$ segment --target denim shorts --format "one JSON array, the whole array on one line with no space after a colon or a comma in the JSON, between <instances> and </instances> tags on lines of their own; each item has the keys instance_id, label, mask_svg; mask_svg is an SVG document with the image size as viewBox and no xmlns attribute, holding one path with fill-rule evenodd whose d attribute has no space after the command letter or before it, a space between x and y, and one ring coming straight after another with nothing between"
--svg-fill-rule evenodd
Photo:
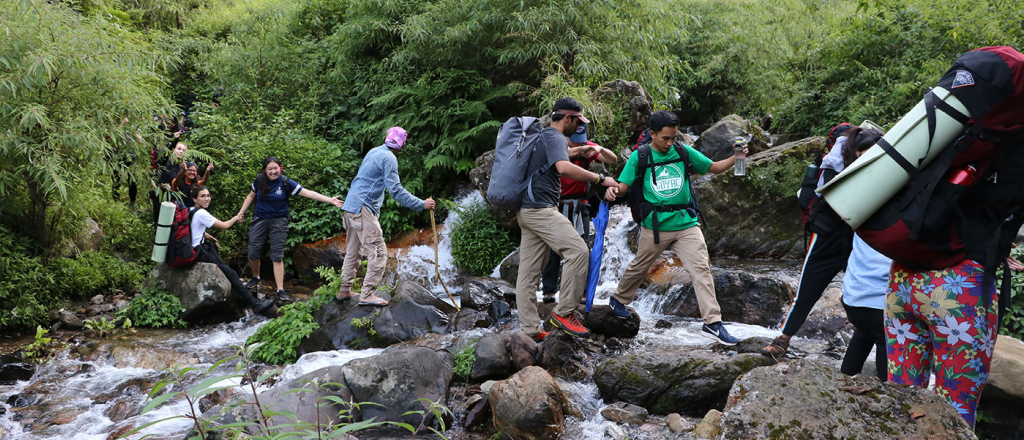
<instances>
[{"instance_id":1,"label":"denim shorts","mask_svg":"<svg viewBox=\"0 0 1024 440\"><path fill-rule=\"evenodd\" d=\"M249 231L248 259L253 260L261 259L263 246L269 238L270 246L270 258L272 262L282 262L284 257L284 252L285 244L289 227L289 219L286 217L267 219L257 217L252 220Z\"/></svg>"}]
</instances>

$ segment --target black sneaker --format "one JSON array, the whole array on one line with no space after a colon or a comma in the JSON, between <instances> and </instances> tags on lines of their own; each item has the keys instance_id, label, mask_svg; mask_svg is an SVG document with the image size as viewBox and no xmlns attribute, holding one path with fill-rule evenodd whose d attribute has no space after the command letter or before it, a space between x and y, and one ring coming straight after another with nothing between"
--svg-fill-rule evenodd
<instances>
[{"instance_id":1,"label":"black sneaker","mask_svg":"<svg viewBox=\"0 0 1024 440\"><path fill-rule=\"evenodd\" d=\"M278 299L282 300L286 300L290 299L290 296L282 289L280 289L276 291L276 295Z\"/></svg>"},{"instance_id":2,"label":"black sneaker","mask_svg":"<svg viewBox=\"0 0 1024 440\"><path fill-rule=\"evenodd\" d=\"M613 311L616 317L622 319L627 319L631 317L632 313L622 304L613 297L609 298L609 305Z\"/></svg>"},{"instance_id":3,"label":"black sneaker","mask_svg":"<svg viewBox=\"0 0 1024 440\"><path fill-rule=\"evenodd\" d=\"M555 293L553 292L547 293L549 292L545 292L543 295L543 300L542 298L543 303L553 303L556 301L555 298Z\"/></svg>"},{"instance_id":4,"label":"black sneaker","mask_svg":"<svg viewBox=\"0 0 1024 440\"><path fill-rule=\"evenodd\" d=\"M262 314L270 308L273 304L273 300L264 300L262 301L258 301L253 304L251 308L255 314Z\"/></svg>"},{"instance_id":5,"label":"black sneaker","mask_svg":"<svg viewBox=\"0 0 1024 440\"><path fill-rule=\"evenodd\" d=\"M738 340L730 335L726 330L722 322L717 322L709 325L705 323L702 327L702 331L717 342L722 343L720 344L731 346L736 344Z\"/></svg>"},{"instance_id":6,"label":"black sneaker","mask_svg":"<svg viewBox=\"0 0 1024 440\"><path fill-rule=\"evenodd\" d=\"M251 278L245 286L247 289L252 290L256 289L261 281L260 278Z\"/></svg>"}]
</instances>

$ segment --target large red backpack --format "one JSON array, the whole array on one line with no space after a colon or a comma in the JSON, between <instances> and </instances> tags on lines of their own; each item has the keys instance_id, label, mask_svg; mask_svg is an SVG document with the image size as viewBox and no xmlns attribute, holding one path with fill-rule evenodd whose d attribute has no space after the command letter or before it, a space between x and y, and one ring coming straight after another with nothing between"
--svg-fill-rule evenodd
<instances>
[{"instance_id":1,"label":"large red backpack","mask_svg":"<svg viewBox=\"0 0 1024 440\"><path fill-rule=\"evenodd\" d=\"M197 257L197 251L192 247L191 220L197 209L190 209L186 207L179 201L175 201L175 212L171 226L171 239L168 245L165 262L168 266L175 267L185 266L194 263Z\"/></svg>"}]
</instances>

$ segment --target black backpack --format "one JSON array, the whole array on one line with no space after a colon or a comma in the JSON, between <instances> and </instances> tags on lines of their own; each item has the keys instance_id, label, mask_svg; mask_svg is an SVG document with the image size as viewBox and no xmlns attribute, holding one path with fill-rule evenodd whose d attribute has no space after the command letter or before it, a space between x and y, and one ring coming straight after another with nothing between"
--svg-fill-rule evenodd
<instances>
[{"instance_id":1,"label":"black backpack","mask_svg":"<svg viewBox=\"0 0 1024 440\"><path fill-rule=\"evenodd\" d=\"M652 163L651 144L648 142L639 146L634 153L638 155L638 162L635 168L636 172L633 182L635 188L627 193L627 203L630 208L633 220L639 225L648 215L653 213L652 222L655 243L660 243L658 212L672 212L685 210L698 219L701 224L707 224L700 210L689 174L695 174L689 159L689 155L684 146L677 142L673 144L680 158L662 162ZM644 180L647 169L670 164L683 161L690 198L690 204L655 205L644 198ZM652 171L652 183L657 184L657 178Z\"/></svg>"}]
</instances>

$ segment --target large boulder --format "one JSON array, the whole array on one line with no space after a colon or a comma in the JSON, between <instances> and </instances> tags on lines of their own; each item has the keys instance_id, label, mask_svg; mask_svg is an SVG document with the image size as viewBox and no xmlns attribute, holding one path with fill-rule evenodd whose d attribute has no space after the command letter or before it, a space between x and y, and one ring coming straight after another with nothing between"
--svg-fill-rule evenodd
<instances>
[{"instance_id":1,"label":"large boulder","mask_svg":"<svg viewBox=\"0 0 1024 440\"><path fill-rule=\"evenodd\" d=\"M428 333L445 333L456 312L453 306L441 300L420 285L412 282L402 282L393 296L377 292L391 302L385 307L358 306L358 300L331 301L312 314L319 327L300 343L298 350L299 355L316 351L375 347L382 348L398 342L411 340Z\"/></svg>"},{"instance_id":2,"label":"large boulder","mask_svg":"<svg viewBox=\"0 0 1024 440\"><path fill-rule=\"evenodd\" d=\"M2 355L0 358L0 385L11 385L19 381L25 381L31 378L35 371L35 366L15 356L9 355Z\"/></svg>"},{"instance_id":3,"label":"large boulder","mask_svg":"<svg viewBox=\"0 0 1024 440\"><path fill-rule=\"evenodd\" d=\"M714 256L736 256L742 258L785 258L796 259L804 257L804 230L796 197L806 166L824 149L825 137L813 137L777 146L747 157L747 176L733 176L731 170L721 174L694 179L695 191L707 223L703 229L710 254Z\"/></svg>"},{"instance_id":4,"label":"large boulder","mask_svg":"<svg viewBox=\"0 0 1024 440\"><path fill-rule=\"evenodd\" d=\"M319 267L330 267L341 271L344 262L346 246L346 235L341 235L310 243L303 243L295 247L291 255L294 270L297 277L316 279L318 276L314 270Z\"/></svg>"},{"instance_id":5,"label":"large boulder","mask_svg":"<svg viewBox=\"0 0 1024 440\"><path fill-rule=\"evenodd\" d=\"M630 338L634 337L639 333L641 320L638 314L630 308L631 314L629 318L620 318L615 315L610 306L604 305L594 305L589 313L585 313L586 317L585 324L590 331L594 334L600 334L607 337L626 338ZM582 312L585 311L585 307L577 309Z\"/></svg>"},{"instance_id":6,"label":"large boulder","mask_svg":"<svg viewBox=\"0 0 1024 440\"><path fill-rule=\"evenodd\" d=\"M729 356L705 352L662 352L631 354L605 361L595 370L594 377L602 398L606 401L622 401L641 406L656 414L682 413L692 416L702 416L710 409L724 408L729 391L737 377L757 367L774 363L773 359L757 354L748 353Z\"/></svg>"},{"instance_id":7,"label":"large boulder","mask_svg":"<svg viewBox=\"0 0 1024 440\"><path fill-rule=\"evenodd\" d=\"M1024 404L1024 385L1021 380L1024 375L1024 342L1005 335L999 335L995 344L989 376L989 381L983 392L978 409L985 416L978 424L978 434L984 433L985 437L994 439L1011 438L1018 438L1021 432L1024 432L1024 411L1020 411Z\"/></svg>"},{"instance_id":8,"label":"large boulder","mask_svg":"<svg viewBox=\"0 0 1024 440\"><path fill-rule=\"evenodd\" d=\"M174 268L162 263L155 265L146 284L157 285L180 300L183 308L180 317L191 324L203 324L229 322L245 316L245 311L238 297L231 289L231 284L221 270L214 264L200 262L184 268Z\"/></svg>"},{"instance_id":9,"label":"large boulder","mask_svg":"<svg viewBox=\"0 0 1024 440\"><path fill-rule=\"evenodd\" d=\"M495 301L515 302L515 289L513 284L500 278L482 277L469 277L466 281L461 293L461 303L462 307L485 311L489 308L490 304Z\"/></svg>"},{"instance_id":10,"label":"large boulder","mask_svg":"<svg viewBox=\"0 0 1024 440\"><path fill-rule=\"evenodd\" d=\"M504 379L511 375L513 371L512 361L510 357L508 348L501 335L494 333L488 333L479 340L476 346L475 357L470 378L474 382L480 383L492 379Z\"/></svg>"},{"instance_id":11,"label":"large boulder","mask_svg":"<svg viewBox=\"0 0 1024 440\"><path fill-rule=\"evenodd\" d=\"M538 364L554 376L570 380L583 380L591 376L593 371L593 363L592 354L600 349L593 346L589 340L572 336L561 330L554 330L542 341Z\"/></svg>"},{"instance_id":12,"label":"large boulder","mask_svg":"<svg viewBox=\"0 0 1024 440\"><path fill-rule=\"evenodd\" d=\"M578 416L569 399L551 375L540 367L532 366L524 369L507 380L498 383L491 388L488 398L494 418L494 428L516 440L532 440L536 439L553 440L558 438L562 432L566 415Z\"/></svg>"},{"instance_id":13,"label":"large boulder","mask_svg":"<svg viewBox=\"0 0 1024 440\"><path fill-rule=\"evenodd\" d=\"M420 423L422 416L414 414L403 415L410 411L426 411L431 404L417 399L424 399L444 405L448 404L448 390L452 377L452 365L444 360L436 351L423 347L403 346L390 349L377 356L355 360L346 364L342 370L346 385L356 402L370 402L380 404L364 406L358 412L361 420L375 418L379 421L399 421L416 425Z\"/></svg>"},{"instance_id":14,"label":"large boulder","mask_svg":"<svg viewBox=\"0 0 1024 440\"><path fill-rule=\"evenodd\" d=\"M923 388L882 383L870 376L847 377L835 369L803 360L755 369L737 380L730 391L721 426L723 439L825 438L891 438L932 440L975 439L975 435L951 405L933 392Z\"/></svg>"},{"instance_id":15,"label":"large boulder","mask_svg":"<svg viewBox=\"0 0 1024 440\"><path fill-rule=\"evenodd\" d=\"M75 245L79 252L92 251L99 250L104 241L104 232L97 222L91 218L87 218L84 225L75 239Z\"/></svg>"},{"instance_id":16,"label":"large boulder","mask_svg":"<svg viewBox=\"0 0 1024 440\"><path fill-rule=\"evenodd\" d=\"M741 270L723 269L712 269L717 298L724 320L766 326L776 325L782 317L794 294L793 286L773 275L752 274ZM654 313L697 318L701 317L696 299L690 274L683 269L680 262L673 257L661 260L654 265L648 274L650 283L644 295L656 295L658 307Z\"/></svg>"},{"instance_id":17,"label":"large boulder","mask_svg":"<svg viewBox=\"0 0 1024 440\"><path fill-rule=\"evenodd\" d=\"M752 136L748 146L751 155L768 149L769 139L768 134L761 129L755 121L746 120L734 114L726 117L716 123L702 133L697 140L694 147L712 160L717 161L733 156L733 143L737 137Z\"/></svg>"},{"instance_id":18,"label":"large boulder","mask_svg":"<svg viewBox=\"0 0 1024 440\"><path fill-rule=\"evenodd\" d=\"M615 112L622 111L626 113L625 127L614 127L617 129L621 129L629 133L634 133L646 128L650 117L653 111L653 97L641 86L639 82L618 79L602 84L596 91L599 101L608 104L615 104Z\"/></svg>"}]
</instances>

